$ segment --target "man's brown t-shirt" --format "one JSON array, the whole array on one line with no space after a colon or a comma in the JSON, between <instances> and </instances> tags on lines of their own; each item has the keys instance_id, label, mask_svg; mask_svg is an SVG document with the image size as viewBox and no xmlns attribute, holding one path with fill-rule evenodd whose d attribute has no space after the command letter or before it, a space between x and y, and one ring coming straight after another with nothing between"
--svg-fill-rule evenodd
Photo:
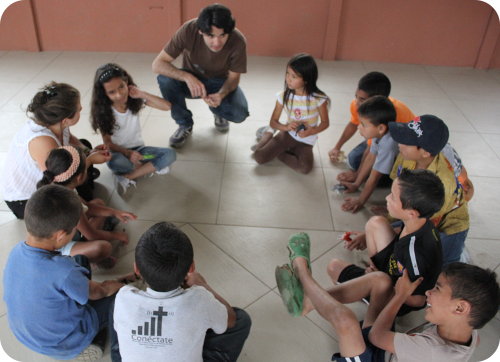
<instances>
[{"instance_id":1,"label":"man's brown t-shirt","mask_svg":"<svg viewBox=\"0 0 500 362\"><path fill-rule=\"evenodd\" d=\"M212 52L206 45L202 36L199 32L196 22L197 19L192 19L183 24L164 48L165 52L175 59L181 54L183 55L183 68L191 71L196 75L203 78L226 78L229 70L236 73L246 73L246 65L247 61L246 52L246 41L244 36L239 30L235 29L229 34L227 42L219 52Z\"/></svg>"}]
</instances>

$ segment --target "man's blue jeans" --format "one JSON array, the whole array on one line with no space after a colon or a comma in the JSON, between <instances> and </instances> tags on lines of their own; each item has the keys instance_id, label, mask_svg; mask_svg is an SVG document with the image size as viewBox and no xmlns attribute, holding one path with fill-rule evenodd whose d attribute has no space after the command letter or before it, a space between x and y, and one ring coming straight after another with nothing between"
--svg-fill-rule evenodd
<instances>
[{"instance_id":1,"label":"man's blue jeans","mask_svg":"<svg viewBox=\"0 0 500 362\"><path fill-rule=\"evenodd\" d=\"M192 112L186 107L186 98L193 99L189 90L185 82L180 81L160 75L158 75L157 79L163 98L172 103L171 113L172 117L178 125L187 128L193 126ZM240 123L244 121L249 116L247 100L241 89L238 87L225 97L217 108L209 107L212 113L231 122ZM199 79L204 85L208 94L216 93L222 86L226 79L222 78L214 78L210 79Z\"/></svg>"}]
</instances>

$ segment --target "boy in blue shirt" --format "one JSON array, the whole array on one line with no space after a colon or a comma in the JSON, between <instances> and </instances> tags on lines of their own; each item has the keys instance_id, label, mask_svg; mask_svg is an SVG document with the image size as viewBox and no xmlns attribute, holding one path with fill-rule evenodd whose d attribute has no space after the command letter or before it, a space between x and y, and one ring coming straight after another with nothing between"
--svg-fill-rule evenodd
<instances>
[{"instance_id":1,"label":"boy in blue shirt","mask_svg":"<svg viewBox=\"0 0 500 362\"><path fill-rule=\"evenodd\" d=\"M341 207L343 211L356 212L360 210L369 198L376 187L380 184L385 184L390 185L391 181L389 175L392 169L394 161L398 153L398 145L392 138L389 132L389 123L396 121L396 111L392 103L387 97L381 96L374 96L365 101L359 106L358 111L360 122L358 129L361 135L368 140L372 139L372 143L359 168L353 172L354 181L341 180L340 183L346 187L346 192L355 192L365 182L364 188L358 197L347 197Z\"/></svg>"},{"instance_id":2,"label":"boy in blue shirt","mask_svg":"<svg viewBox=\"0 0 500 362\"><path fill-rule=\"evenodd\" d=\"M18 340L29 348L39 353L58 359L71 359L77 357L99 357L104 347L92 344L97 334L107 326L110 337L113 361L120 361L116 336L112 327L112 313L115 293L124 285L120 282L108 280L101 283L90 280L90 271L78 263L74 258L61 255L57 250L70 242L75 232L82 208L81 203L76 193L62 186L56 185L50 185L39 188L26 203L25 220L27 231L26 241L18 243L9 255L4 272L4 299L7 305L7 312L10 328ZM88 260L83 256L77 256L83 265L88 264Z\"/></svg>"}]
</instances>

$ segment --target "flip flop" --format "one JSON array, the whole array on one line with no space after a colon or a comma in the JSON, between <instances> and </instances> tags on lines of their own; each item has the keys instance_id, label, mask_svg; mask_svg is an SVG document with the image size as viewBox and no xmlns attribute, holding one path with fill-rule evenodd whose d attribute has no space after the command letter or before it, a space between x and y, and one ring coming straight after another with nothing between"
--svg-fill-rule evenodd
<instances>
[{"instance_id":1,"label":"flip flop","mask_svg":"<svg viewBox=\"0 0 500 362\"><path fill-rule=\"evenodd\" d=\"M302 257L306 259L309 270L311 270L310 257L310 241L309 237L307 233L302 232L300 233L294 234L290 236L287 248L288 248L289 252L290 265L293 267L293 260L298 257Z\"/></svg>"},{"instance_id":2,"label":"flip flop","mask_svg":"<svg viewBox=\"0 0 500 362\"><path fill-rule=\"evenodd\" d=\"M302 315L304 294L302 286L300 282L289 265L285 263L285 265L276 267L275 272L275 276L279 292L285 306L286 306L288 313L293 316L297 317Z\"/></svg>"}]
</instances>

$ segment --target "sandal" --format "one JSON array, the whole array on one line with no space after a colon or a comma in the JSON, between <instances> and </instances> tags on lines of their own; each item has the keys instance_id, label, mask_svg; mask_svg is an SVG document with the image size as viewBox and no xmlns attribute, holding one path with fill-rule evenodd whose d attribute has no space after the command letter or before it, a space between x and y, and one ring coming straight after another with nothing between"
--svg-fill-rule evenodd
<instances>
[{"instance_id":1,"label":"sandal","mask_svg":"<svg viewBox=\"0 0 500 362\"><path fill-rule=\"evenodd\" d=\"M302 257L306 259L309 270L311 270L310 255L310 241L309 237L307 233L302 232L300 233L294 234L290 236L287 248L288 248L289 252L290 265L293 267L293 260L298 257Z\"/></svg>"},{"instance_id":2,"label":"sandal","mask_svg":"<svg viewBox=\"0 0 500 362\"><path fill-rule=\"evenodd\" d=\"M302 315L304 294L302 286L299 280L289 265L286 264L280 267L278 265L275 270L275 276L279 292L285 306L286 306L288 313L293 316L297 317Z\"/></svg>"},{"instance_id":3,"label":"sandal","mask_svg":"<svg viewBox=\"0 0 500 362\"><path fill-rule=\"evenodd\" d=\"M97 263L97 266L102 269L109 269L113 268L116 264L117 262L117 258L113 256L110 256L106 258Z\"/></svg>"}]
</instances>

